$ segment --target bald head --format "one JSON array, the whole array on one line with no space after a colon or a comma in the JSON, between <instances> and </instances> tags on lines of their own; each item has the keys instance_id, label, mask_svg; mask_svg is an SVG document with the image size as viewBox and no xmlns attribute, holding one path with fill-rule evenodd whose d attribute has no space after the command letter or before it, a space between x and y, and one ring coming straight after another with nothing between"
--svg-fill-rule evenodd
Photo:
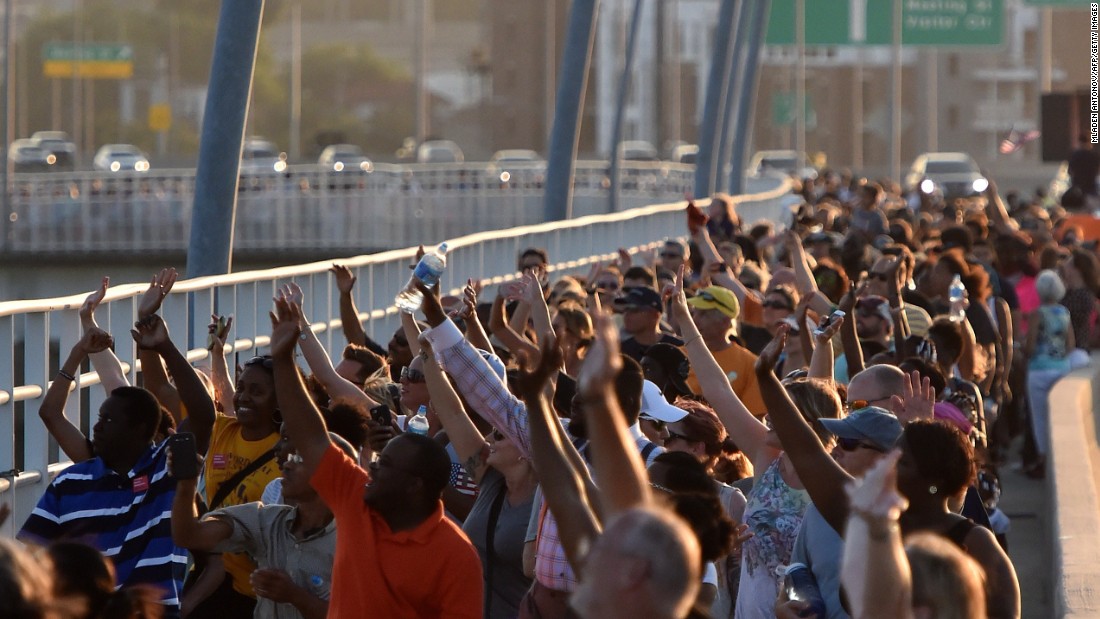
<instances>
[{"instance_id":1,"label":"bald head","mask_svg":"<svg viewBox=\"0 0 1100 619\"><path fill-rule=\"evenodd\" d=\"M866 401L868 405L878 406L891 410L891 396L903 394L903 384L907 379L905 373L897 367L892 365L881 364L867 367L852 378L848 387L848 402L852 403L858 400Z\"/></svg>"},{"instance_id":2,"label":"bald head","mask_svg":"<svg viewBox=\"0 0 1100 619\"><path fill-rule=\"evenodd\" d=\"M650 508L634 508L614 518L600 536L586 560L581 584L571 603L585 617L635 617L640 616L683 617L695 601L700 582L701 552L696 536L680 518L665 510Z\"/></svg>"}]
</instances>

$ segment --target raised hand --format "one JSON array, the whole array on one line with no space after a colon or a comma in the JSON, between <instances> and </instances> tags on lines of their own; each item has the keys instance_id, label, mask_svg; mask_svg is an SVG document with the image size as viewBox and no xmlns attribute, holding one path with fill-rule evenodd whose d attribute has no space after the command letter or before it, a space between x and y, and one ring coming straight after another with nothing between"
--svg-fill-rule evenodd
<instances>
[{"instance_id":1,"label":"raised hand","mask_svg":"<svg viewBox=\"0 0 1100 619\"><path fill-rule=\"evenodd\" d=\"M94 312L97 308L104 298L109 284L109 277L104 276L99 287L87 296L79 310L79 316L83 325L87 327L94 324Z\"/></svg>"},{"instance_id":2,"label":"raised hand","mask_svg":"<svg viewBox=\"0 0 1100 619\"><path fill-rule=\"evenodd\" d=\"M564 356L562 350L552 338L547 338L541 344L540 349L539 362L532 366L526 354L520 356L519 374L514 384L518 395L525 400L539 397L551 377L562 368Z\"/></svg>"},{"instance_id":3,"label":"raised hand","mask_svg":"<svg viewBox=\"0 0 1100 619\"><path fill-rule=\"evenodd\" d=\"M523 300L525 287L521 279L520 280L502 283L499 288L499 295L510 301Z\"/></svg>"},{"instance_id":4,"label":"raised hand","mask_svg":"<svg viewBox=\"0 0 1100 619\"><path fill-rule=\"evenodd\" d=\"M300 322L301 318L301 307L282 296L274 298L275 306L275 311L269 313L272 324L272 334L270 340L271 353L273 357L281 357L292 356L301 334Z\"/></svg>"},{"instance_id":5,"label":"raised hand","mask_svg":"<svg viewBox=\"0 0 1100 619\"><path fill-rule=\"evenodd\" d=\"M851 509L854 514L870 519L894 521L906 508L909 502L898 493L896 484L897 476L896 464L901 455L900 450L895 449L881 459L869 469L863 478L849 483L847 489Z\"/></svg>"},{"instance_id":6,"label":"raised hand","mask_svg":"<svg viewBox=\"0 0 1100 619\"><path fill-rule=\"evenodd\" d=\"M618 248L618 255L617 264L621 271L624 272L633 266L633 260L629 252L624 248Z\"/></svg>"},{"instance_id":7,"label":"raised hand","mask_svg":"<svg viewBox=\"0 0 1100 619\"><path fill-rule=\"evenodd\" d=\"M139 348L148 349L155 349L169 342L169 333L165 322L158 315L154 313L138 320L131 331L131 335Z\"/></svg>"},{"instance_id":8,"label":"raised hand","mask_svg":"<svg viewBox=\"0 0 1100 619\"><path fill-rule=\"evenodd\" d=\"M918 371L912 370L902 384L902 394L891 396L892 408L903 426L912 421L920 419L930 420L934 418L935 391L927 377L922 378Z\"/></svg>"},{"instance_id":9,"label":"raised hand","mask_svg":"<svg viewBox=\"0 0 1100 619\"><path fill-rule=\"evenodd\" d=\"M421 282L417 281L416 285L424 297L421 306L421 310L424 314L426 320L430 326L435 327L447 320L446 314L441 304L437 288L428 288Z\"/></svg>"},{"instance_id":10,"label":"raised hand","mask_svg":"<svg viewBox=\"0 0 1100 619\"><path fill-rule=\"evenodd\" d=\"M865 272L861 277L856 285L852 286L849 290L841 299L837 307L849 315L850 315L858 299L866 296L870 283Z\"/></svg>"},{"instance_id":11,"label":"raised hand","mask_svg":"<svg viewBox=\"0 0 1100 619\"><path fill-rule=\"evenodd\" d=\"M482 287L480 280L468 279L463 291L462 303L460 307L452 311L450 315L451 319L460 318L465 319L476 314L477 304Z\"/></svg>"},{"instance_id":12,"label":"raised hand","mask_svg":"<svg viewBox=\"0 0 1100 619\"><path fill-rule=\"evenodd\" d=\"M521 299L532 306L544 301L543 293L538 274L532 270L524 274L519 281L521 288Z\"/></svg>"},{"instance_id":13,"label":"raised hand","mask_svg":"<svg viewBox=\"0 0 1100 619\"><path fill-rule=\"evenodd\" d=\"M226 343L228 334L231 329L233 321L232 315L227 318L212 313L210 323L208 326L208 349L213 350L223 350Z\"/></svg>"},{"instance_id":14,"label":"raised hand","mask_svg":"<svg viewBox=\"0 0 1100 619\"><path fill-rule=\"evenodd\" d=\"M773 372L778 363L786 343L790 325L783 323L778 326L775 335L765 348L761 352L756 361L755 367L757 374L764 374L768 372Z\"/></svg>"},{"instance_id":15,"label":"raised hand","mask_svg":"<svg viewBox=\"0 0 1100 619\"><path fill-rule=\"evenodd\" d=\"M590 311L594 329L594 340L585 357L577 376L577 391L581 396L590 397L601 394L610 388L622 366L622 360L620 355L619 334L610 314L600 307L598 298ZM598 295L591 295L590 300Z\"/></svg>"},{"instance_id":16,"label":"raised hand","mask_svg":"<svg viewBox=\"0 0 1100 619\"><path fill-rule=\"evenodd\" d=\"M304 294L299 285L295 282L292 281L279 287L279 294L291 303L299 305L299 310L304 302Z\"/></svg>"},{"instance_id":17,"label":"raised hand","mask_svg":"<svg viewBox=\"0 0 1100 619\"><path fill-rule=\"evenodd\" d=\"M686 319L690 319L690 313L687 303L683 285L684 275L685 269L684 265L680 265L679 269L673 284L666 285L662 292L663 301L667 302L671 302L671 314L679 321Z\"/></svg>"},{"instance_id":18,"label":"raised hand","mask_svg":"<svg viewBox=\"0 0 1100 619\"><path fill-rule=\"evenodd\" d=\"M343 294L350 294L358 278L353 273L350 268L344 265L334 263L329 270L333 273L338 291Z\"/></svg>"},{"instance_id":19,"label":"raised hand","mask_svg":"<svg viewBox=\"0 0 1100 619\"><path fill-rule=\"evenodd\" d=\"M823 345L831 341L834 336L838 333L845 320L844 316L839 316L835 319L833 319L829 325L822 329L820 335L815 329L813 336L817 345Z\"/></svg>"},{"instance_id":20,"label":"raised hand","mask_svg":"<svg viewBox=\"0 0 1100 619\"><path fill-rule=\"evenodd\" d=\"M689 199L686 205L685 212L687 220L687 226L689 233L693 236L701 231L706 225L710 218L695 204L693 200Z\"/></svg>"},{"instance_id":21,"label":"raised hand","mask_svg":"<svg viewBox=\"0 0 1100 619\"><path fill-rule=\"evenodd\" d=\"M138 314L139 320L155 313L159 310L164 299L171 290L178 278L178 274L174 268L168 267L153 276L149 286L138 305Z\"/></svg>"},{"instance_id":22,"label":"raised hand","mask_svg":"<svg viewBox=\"0 0 1100 619\"><path fill-rule=\"evenodd\" d=\"M94 354L112 348L114 345L113 337L106 331L97 327L91 327L86 329L78 345L86 355Z\"/></svg>"}]
</instances>

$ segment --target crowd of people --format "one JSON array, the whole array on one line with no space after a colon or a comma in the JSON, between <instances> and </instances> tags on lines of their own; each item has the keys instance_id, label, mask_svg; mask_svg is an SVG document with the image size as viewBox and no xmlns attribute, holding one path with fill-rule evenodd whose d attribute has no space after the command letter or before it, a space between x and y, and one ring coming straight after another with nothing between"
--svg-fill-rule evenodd
<instances>
[{"instance_id":1,"label":"crowd of people","mask_svg":"<svg viewBox=\"0 0 1100 619\"><path fill-rule=\"evenodd\" d=\"M53 480L14 542L0 540L0 617L208 617L761 618L1020 617L1020 586L1007 552L1009 520L999 509L998 467L1016 463L1035 479L1047 474L1051 388L1066 373L1085 364L1095 339L1100 281L1096 240L1074 223L1074 211L1000 195L994 183L981 195L949 201L832 171L797 184L789 222L743 224L729 195L715 195L704 210L687 202L684 231L647 256L621 250L614 263L595 263L586 277L560 275L545 250L530 247L518 256L518 277L486 302L476 280L454 297L420 285L423 303L384 344L367 337L355 301L356 274L342 265L332 266L347 347L331 360L311 328L300 287L286 283L275 297L268 354L237 362L228 343L233 321L211 317L208 364L193 368L157 314L177 275L171 268L152 277L132 332L142 364L142 387L131 386L94 314L110 283L105 278L80 309L84 335L65 359L42 401L39 416L73 464ZM108 392L89 440L63 413L71 383L88 362ZM426 412L427 430L408 421Z\"/></svg>"}]
</instances>

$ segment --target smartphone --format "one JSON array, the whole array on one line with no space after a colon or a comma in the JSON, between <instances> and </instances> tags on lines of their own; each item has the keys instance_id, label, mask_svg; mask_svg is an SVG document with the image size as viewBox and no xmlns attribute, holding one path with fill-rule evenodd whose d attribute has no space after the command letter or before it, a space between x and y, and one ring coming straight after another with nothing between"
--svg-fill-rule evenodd
<instances>
[{"instance_id":1,"label":"smartphone","mask_svg":"<svg viewBox=\"0 0 1100 619\"><path fill-rule=\"evenodd\" d=\"M196 479L199 475L198 454L194 434L187 432L181 432L170 436L167 440L173 462L172 475L175 479Z\"/></svg>"},{"instance_id":2,"label":"smartphone","mask_svg":"<svg viewBox=\"0 0 1100 619\"><path fill-rule=\"evenodd\" d=\"M384 404L381 404L370 409L370 414L373 421L381 426L388 427L392 424L392 419L390 410L388 406Z\"/></svg>"},{"instance_id":3,"label":"smartphone","mask_svg":"<svg viewBox=\"0 0 1100 619\"><path fill-rule=\"evenodd\" d=\"M834 311L823 319L819 326L814 331L815 335L821 335L839 319L844 317L847 314L839 309Z\"/></svg>"}]
</instances>

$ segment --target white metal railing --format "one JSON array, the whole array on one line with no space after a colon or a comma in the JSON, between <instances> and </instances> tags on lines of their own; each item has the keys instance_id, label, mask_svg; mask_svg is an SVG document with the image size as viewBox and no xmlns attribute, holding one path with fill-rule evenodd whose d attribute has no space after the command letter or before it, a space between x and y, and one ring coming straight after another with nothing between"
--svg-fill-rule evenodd
<instances>
[{"instance_id":1,"label":"white metal railing","mask_svg":"<svg viewBox=\"0 0 1100 619\"><path fill-rule=\"evenodd\" d=\"M489 164L376 165L372 173L328 171L318 166L291 166L284 172L245 173L239 183L234 245L236 252L291 251L328 251L344 253L410 246L426 236L458 236L486 230L533 224L543 221L544 164L525 164L503 168ZM0 251L21 255L110 253L183 252L187 247L194 190L194 170L167 170L144 173L88 172L16 175L13 186L11 217L0 223ZM693 166L669 163L625 162L621 184L623 209L679 199L692 187ZM574 210L576 217L607 212L608 162L588 161L576 164Z\"/></svg>"},{"instance_id":2,"label":"white metal railing","mask_svg":"<svg viewBox=\"0 0 1100 619\"><path fill-rule=\"evenodd\" d=\"M18 474L0 480L0 500L12 504L14 513L2 533L10 536L20 527L55 472L65 465L36 413L41 399L60 362L81 336L78 311L85 294L68 297L0 303L0 438L0 474L18 468ZM515 276L516 257L523 247L545 247L551 258L553 271L564 274L587 270L593 261L613 259L619 246L638 251L650 248L669 236L682 234L685 228L682 202L644 207L625 212L479 233L456 238L436 232L422 234L416 241L430 243L449 240L448 267L441 282L444 289L456 293L468 277L478 277L490 287ZM306 313L330 353L343 347L337 289L329 271L331 260L295 266L178 281L164 302L161 313L177 346L186 347L188 358L194 362L205 358L206 326L212 313L234 316L231 354L252 354L268 345L270 302L278 286L293 279L304 289ZM384 342L399 324L392 297L407 280L415 247L340 260L359 277L354 293L369 335ZM116 352L132 383L140 370L133 343L127 335L135 319L137 302L148 284L128 284L110 287L96 314L100 325L116 335ZM786 181L774 180L769 192L737 197L738 210L745 221L781 220L790 188ZM91 415L106 398L93 371L78 376L64 414L87 432Z\"/></svg>"}]
</instances>

